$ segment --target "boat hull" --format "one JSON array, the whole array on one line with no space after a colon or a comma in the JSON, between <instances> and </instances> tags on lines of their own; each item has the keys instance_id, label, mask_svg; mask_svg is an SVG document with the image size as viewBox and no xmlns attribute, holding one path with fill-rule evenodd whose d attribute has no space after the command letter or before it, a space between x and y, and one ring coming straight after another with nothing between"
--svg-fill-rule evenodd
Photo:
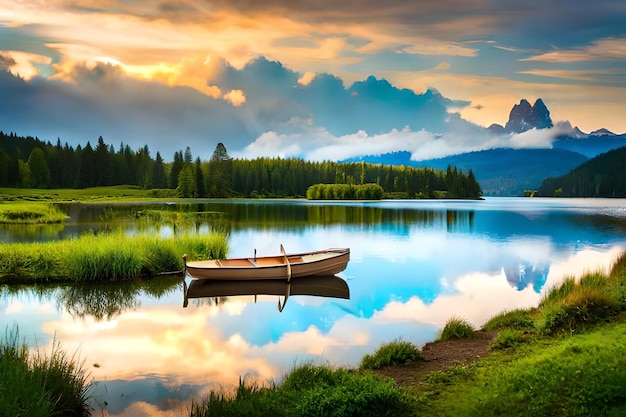
<instances>
[{"instance_id":1,"label":"boat hull","mask_svg":"<svg viewBox=\"0 0 626 417\"><path fill-rule=\"evenodd\" d=\"M346 248L340 249L329 249L320 251L286 255L254 258L239 258L190 262L186 262L185 266L186 274L193 278L200 279L227 280L244 280L287 279L311 276L323 276L334 275L346 269L350 256L350 250Z\"/></svg>"}]
</instances>

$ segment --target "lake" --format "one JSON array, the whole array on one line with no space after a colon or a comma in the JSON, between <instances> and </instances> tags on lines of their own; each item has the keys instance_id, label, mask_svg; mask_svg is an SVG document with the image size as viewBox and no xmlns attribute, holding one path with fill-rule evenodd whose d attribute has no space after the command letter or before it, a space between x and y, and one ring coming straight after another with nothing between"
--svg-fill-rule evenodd
<instances>
[{"instance_id":1,"label":"lake","mask_svg":"<svg viewBox=\"0 0 626 417\"><path fill-rule=\"evenodd\" d=\"M219 229L229 233L230 256L278 255L281 243L288 253L349 246L352 255L347 269L338 275L349 287L349 298L308 295L250 295L185 299L184 289L192 280L164 276L152 282L73 286L0 287L0 327L19 326L20 336L30 344L49 351L55 341L85 364L96 383L92 391L95 415L136 416L170 416L212 388L236 385L241 377L277 381L296 364L310 362L357 367L364 353L373 353L380 344L400 338L421 345L435 339L448 318L462 317L478 328L492 316L504 310L537 306L544 292L567 276L579 276L585 271L607 270L626 246L626 199L555 199L490 197L480 201L446 201L314 202L302 200L208 200L166 204L66 205L70 219L66 225L0 227L0 242L67 239L89 230L100 231L122 228L129 234L143 232L174 236L183 230L201 233Z\"/></svg>"}]
</instances>

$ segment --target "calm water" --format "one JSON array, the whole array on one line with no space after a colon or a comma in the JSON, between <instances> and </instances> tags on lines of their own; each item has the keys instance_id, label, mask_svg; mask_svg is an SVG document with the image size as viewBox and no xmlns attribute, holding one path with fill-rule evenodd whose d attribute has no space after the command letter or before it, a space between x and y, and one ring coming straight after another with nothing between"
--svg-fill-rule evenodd
<instances>
[{"instance_id":1,"label":"calm water","mask_svg":"<svg viewBox=\"0 0 626 417\"><path fill-rule=\"evenodd\" d=\"M451 316L463 316L477 327L502 310L537 305L544 291L564 277L607 268L626 247L626 200L489 198L483 201L389 201L366 203L327 203L299 201L209 202L164 205L67 206L71 219L67 226L0 228L0 241L30 241L64 239L89 230L106 230L121 227L133 234L142 231L172 236L185 229L204 233L213 229L229 231L231 256L278 254L281 243L289 253L333 247L351 247L351 260L346 270L338 276L348 283L349 299L303 295L290 295L281 313L277 306L285 297L267 295L190 299L185 308L182 279L161 279L152 284L134 283L92 287L2 288L0 296L0 327L19 325L20 335L33 344L49 350L56 338L67 352L76 352L97 382L92 392L97 415L142 416L168 416L211 387L237 384L240 376L277 380L296 364L308 361L357 366L363 354L373 352L381 343L400 338L421 345L436 338L439 330ZM155 209L168 209L175 222L154 213Z\"/></svg>"}]
</instances>

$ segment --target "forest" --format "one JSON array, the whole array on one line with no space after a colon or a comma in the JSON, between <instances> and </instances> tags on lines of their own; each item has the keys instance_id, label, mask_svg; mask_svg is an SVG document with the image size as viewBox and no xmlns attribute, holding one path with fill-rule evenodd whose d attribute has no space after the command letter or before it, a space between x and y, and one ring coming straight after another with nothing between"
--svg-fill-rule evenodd
<instances>
[{"instance_id":1,"label":"forest","mask_svg":"<svg viewBox=\"0 0 626 417\"><path fill-rule=\"evenodd\" d=\"M626 197L626 146L599 155L585 162L564 175L545 179L537 191L537 196L562 197L595 197L622 198Z\"/></svg>"},{"instance_id":2,"label":"forest","mask_svg":"<svg viewBox=\"0 0 626 417\"><path fill-rule=\"evenodd\" d=\"M174 152L172 162L166 162L158 151L153 159L148 144L135 151L122 143L116 148L99 137L94 148L90 142L73 147L57 139L56 144L0 131L0 187L53 189L60 188L82 188L117 185L135 185L147 190L155 190L154 196L213 198L248 197L305 197L309 187L316 184L377 184L384 190L386 198L481 198L482 191L471 170L466 173L449 166L446 170L354 162L337 163L329 161L317 162L294 158L273 158L239 159L230 157L223 143L218 144L210 160L202 161L198 156L194 159L190 148Z\"/></svg>"}]
</instances>

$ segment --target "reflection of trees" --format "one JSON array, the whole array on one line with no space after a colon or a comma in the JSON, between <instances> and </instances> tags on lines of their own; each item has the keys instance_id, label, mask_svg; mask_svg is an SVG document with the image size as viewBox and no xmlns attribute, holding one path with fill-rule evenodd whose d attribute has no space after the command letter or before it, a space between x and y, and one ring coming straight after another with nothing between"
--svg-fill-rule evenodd
<instances>
[{"instance_id":1,"label":"reflection of trees","mask_svg":"<svg viewBox=\"0 0 626 417\"><path fill-rule=\"evenodd\" d=\"M179 289L181 281L180 277L160 277L147 281L141 281L106 283L85 283L61 287L56 301L59 308L64 308L73 318L84 319L91 316L97 320L111 320L126 311L140 307L139 295L143 292L157 299Z\"/></svg>"},{"instance_id":2,"label":"reflection of trees","mask_svg":"<svg viewBox=\"0 0 626 417\"><path fill-rule=\"evenodd\" d=\"M52 223L50 224L12 224L2 225L2 230L0 230L0 241L9 242L13 240L22 242L31 241L44 241L56 239L66 226L61 223Z\"/></svg>"},{"instance_id":3,"label":"reflection of trees","mask_svg":"<svg viewBox=\"0 0 626 417\"><path fill-rule=\"evenodd\" d=\"M58 308L65 308L68 313L74 318L84 319L89 316L93 317L97 320L110 320L118 316L125 311L130 309L134 309L140 306L140 302L136 298L140 292L140 287L137 282L121 282L113 284L81 284L64 287L60 292L57 301Z\"/></svg>"}]
</instances>

